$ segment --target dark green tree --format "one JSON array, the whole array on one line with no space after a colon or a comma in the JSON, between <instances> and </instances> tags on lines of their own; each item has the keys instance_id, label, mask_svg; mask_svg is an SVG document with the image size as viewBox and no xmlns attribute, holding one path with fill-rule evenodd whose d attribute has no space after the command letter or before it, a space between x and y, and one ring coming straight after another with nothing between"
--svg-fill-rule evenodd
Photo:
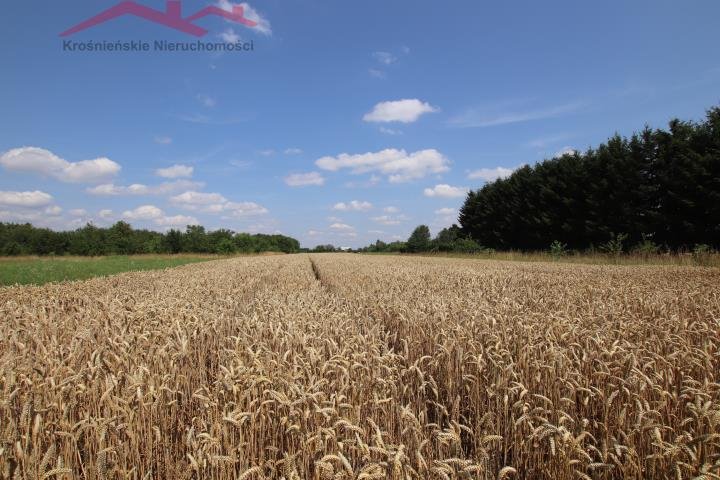
<instances>
[{"instance_id":1,"label":"dark green tree","mask_svg":"<svg viewBox=\"0 0 720 480\"><path fill-rule=\"evenodd\" d=\"M407 248L408 252L413 253L424 252L430 249L431 236L429 227L425 225L419 225L412 233L407 242Z\"/></svg>"}]
</instances>

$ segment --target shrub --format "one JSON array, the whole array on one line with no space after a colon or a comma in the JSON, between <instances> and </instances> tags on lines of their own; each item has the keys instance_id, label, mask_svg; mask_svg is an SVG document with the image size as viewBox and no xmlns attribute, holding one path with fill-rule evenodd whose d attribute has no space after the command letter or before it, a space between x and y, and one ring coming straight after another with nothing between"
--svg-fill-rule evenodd
<instances>
[{"instance_id":1,"label":"shrub","mask_svg":"<svg viewBox=\"0 0 720 480\"><path fill-rule=\"evenodd\" d=\"M568 251L567 248L567 244L561 242L556 239L550 246L550 252L553 258L556 260L567 255Z\"/></svg>"}]
</instances>

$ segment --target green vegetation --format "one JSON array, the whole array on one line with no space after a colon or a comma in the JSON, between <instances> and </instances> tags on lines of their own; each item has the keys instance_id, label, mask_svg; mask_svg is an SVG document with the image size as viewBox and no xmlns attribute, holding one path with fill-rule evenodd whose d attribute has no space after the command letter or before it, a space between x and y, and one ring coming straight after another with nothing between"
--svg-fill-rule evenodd
<instances>
[{"instance_id":1,"label":"green vegetation","mask_svg":"<svg viewBox=\"0 0 720 480\"><path fill-rule=\"evenodd\" d=\"M272 252L295 253L301 249L298 240L281 235L253 235L225 230L207 232L203 226L188 226L185 232L174 230L164 233L145 230L135 230L127 222L119 222L109 228L99 228L89 224L83 228L69 232L57 232L46 229L36 228L29 224L10 224L0 223L0 255L9 256L34 255L64 255L89 256L152 254L202 253L223 254Z\"/></svg>"},{"instance_id":2,"label":"green vegetation","mask_svg":"<svg viewBox=\"0 0 720 480\"><path fill-rule=\"evenodd\" d=\"M628 139L616 135L596 149L568 154L531 166L524 166L505 179L497 180L469 193L459 215L460 224L444 229L432 240L428 226L418 226L406 242L385 243L380 241L358 251L370 253L472 254L478 257L589 263L702 265L707 266L719 265L720 231L720 107L708 110L705 122L696 123L671 120L668 131L646 129Z\"/></svg>"},{"instance_id":3,"label":"green vegetation","mask_svg":"<svg viewBox=\"0 0 720 480\"><path fill-rule=\"evenodd\" d=\"M448 253L467 254L488 253L492 250L485 248L467 236L457 225L441 230L433 240L429 227L425 225L420 225L413 232L406 242L399 242L386 243L378 240L373 244L357 251L365 253Z\"/></svg>"},{"instance_id":4,"label":"green vegetation","mask_svg":"<svg viewBox=\"0 0 720 480\"><path fill-rule=\"evenodd\" d=\"M646 128L629 139L616 135L596 149L569 154L531 166L524 166L507 178L495 181L469 194L460 212L459 220L463 233L481 245L499 250L546 251L555 240L573 250L590 251L597 248L613 256L638 249L645 252L693 250L705 244L709 249L720 247L720 106L707 112L706 120L700 123L671 120L668 130Z\"/></svg>"},{"instance_id":5,"label":"green vegetation","mask_svg":"<svg viewBox=\"0 0 720 480\"><path fill-rule=\"evenodd\" d=\"M105 276L130 271L154 270L211 260L217 257L181 256L112 256L96 258L83 257L35 258L9 258L0 259L0 285L29 284L40 284L70 280L80 280L100 276Z\"/></svg>"}]
</instances>

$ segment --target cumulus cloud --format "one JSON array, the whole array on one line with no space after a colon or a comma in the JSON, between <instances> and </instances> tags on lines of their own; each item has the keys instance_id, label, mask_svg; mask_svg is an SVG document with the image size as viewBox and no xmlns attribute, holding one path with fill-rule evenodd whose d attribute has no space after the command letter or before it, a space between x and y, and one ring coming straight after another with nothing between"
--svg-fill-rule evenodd
<instances>
[{"instance_id":1,"label":"cumulus cloud","mask_svg":"<svg viewBox=\"0 0 720 480\"><path fill-rule=\"evenodd\" d=\"M124 186L112 184L104 184L86 189L87 193L100 196L116 196L167 195L189 189L202 188L205 183L183 180L171 182L167 182L152 186L141 184L133 184L128 186Z\"/></svg>"},{"instance_id":2,"label":"cumulus cloud","mask_svg":"<svg viewBox=\"0 0 720 480\"><path fill-rule=\"evenodd\" d=\"M244 9L244 17L252 21L257 23L257 26L251 28L254 30L268 36L272 36L272 28L269 20L260 14L260 13L247 3L234 3L227 0L219 0L216 6L228 11L232 11L234 6L242 6Z\"/></svg>"},{"instance_id":3,"label":"cumulus cloud","mask_svg":"<svg viewBox=\"0 0 720 480\"><path fill-rule=\"evenodd\" d=\"M99 158L92 160L85 160L77 162L69 162L44 149L35 147L22 147L5 152L0 158L0 164L6 169L11 171L41 174L53 177L63 182L74 183L95 183L117 175L121 169L120 165L107 158Z\"/></svg>"},{"instance_id":4,"label":"cumulus cloud","mask_svg":"<svg viewBox=\"0 0 720 480\"><path fill-rule=\"evenodd\" d=\"M329 229L335 231L339 232L343 232L354 231L354 227L351 226L347 224L341 223L333 223L335 224L330 225Z\"/></svg>"},{"instance_id":5,"label":"cumulus cloud","mask_svg":"<svg viewBox=\"0 0 720 480\"><path fill-rule=\"evenodd\" d=\"M404 99L397 101L391 101L378 103L371 112L366 114L362 119L367 122L381 122L385 123L392 122L411 123L417 121L423 114L436 112L439 110L425 102L415 99Z\"/></svg>"},{"instance_id":6,"label":"cumulus cloud","mask_svg":"<svg viewBox=\"0 0 720 480\"><path fill-rule=\"evenodd\" d=\"M373 206L370 202L353 200L347 203L343 202L338 203L333 206L333 210L338 211L360 211L362 212L367 211L373 208Z\"/></svg>"},{"instance_id":7,"label":"cumulus cloud","mask_svg":"<svg viewBox=\"0 0 720 480\"><path fill-rule=\"evenodd\" d=\"M264 207L253 202L228 202L222 205L222 211L227 213L229 217L243 217L263 215L268 213L268 210Z\"/></svg>"},{"instance_id":8,"label":"cumulus cloud","mask_svg":"<svg viewBox=\"0 0 720 480\"><path fill-rule=\"evenodd\" d=\"M389 206L387 207L386 207L382 210L386 213L397 213L401 210L400 209L394 206Z\"/></svg>"},{"instance_id":9,"label":"cumulus cloud","mask_svg":"<svg viewBox=\"0 0 720 480\"><path fill-rule=\"evenodd\" d=\"M78 217L84 217L88 214L87 210L83 209L73 209L68 212L71 216Z\"/></svg>"},{"instance_id":10,"label":"cumulus cloud","mask_svg":"<svg viewBox=\"0 0 720 480\"><path fill-rule=\"evenodd\" d=\"M352 174L362 174L370 172L379 172L386 175L391 183L400 183L422 178L429 174L435 174L449 171L449 160L437 150L431 149L408 154L405 150L387 149L379 152L353 155L344 153L334 157L327 156L317 160L316 165L323 170L336 171L343 169L349 169Z\"/></svg>"},{"instance_id":11,"label":"cumulus cloud","mask_svg":"<svg viewBox=\"0 0 720 480\"><path fill-rule=\"evenodd\" d=\"M469 190L467 187L461 187L451 186L447 184L439 184L432 188L426 188L424 191L424 195L428 197L454 198L463 197L466 195Z\"/></svg>"},{"instance_id":12,"label":"cumulus cloud","mask_svg":"<svg viewBox=\"0 0 720 480\"><path fill-rule=\"evenodd\" d=\"M172 144L173 140L171 137L167 136L156 136L154 140L158 144L163 145L167 145Z\"/></svg>"},{"instance_id":13,"label":"cumulus cloud","mask_svg":"<svg viewBox=\"0 0 720 480\"><path fill-rule=\"evenodd\" d=\"M454 208L443 208L435 210L435 215L448 216L455 215L456 211Z\"/></svg>"},{"instance_id":14,"label":"cumulus cloud","mask_svg":"<svg viewBox=\"0 0 720 480\"><path fill-rule=\"evenodd\" d=\"M52 203L53 199L51 195L41 191L27 191L23 192L11 191L0 191L0 205L15 207L34 208L46 206Z\"/></svg>"},{"instance_id":15,"label":"cumulus cloud","mask_svg":"<svg viewBox=\"0 0 720 480\"><path fill-rule=\"evenodd\" d=\"M169 199L173 203L189 210L215 214L224 214L228 217L241 217L258 215L262 215L269 212L266 208L253 202L233 202L228 200L219 193L206 193L194 191L188 191Z\"/></svg>"},{"instance_id":16,"label":"cumulus cloud","mask_svg":"<svg viewBox=\"0 0 720 480\"><path fill-rule=\"evenodd\" d=\"M61 214L63 210L62 208L56 205L54 205L48 207L44 209L44 213L49 216L57 216Z\"/></svg>"},{"instance_id":17,"label":"cumulus cloud","mask_svg":"<svg viewBox=\"0 0 720 480\"><path fill-rule=\"evenodd\" d=\"M98 216L102 219L106 220L112 218L114 214L112 210L108 209L104 209L99 211Z\"/></svg>"},{"instance_id":18,"label":"cumulus cloud","mask_svg":"<svg viewBox=\"0 0 720 480\"><path fill-rule=\"evenodd\" d=\"M288 148L284 150L284 154L289 155L298 155L303 153L302 149L296 148Z\"/></svg>"},{"instance_id":19,"label":"cumulus cloud","mask_svg":"<svg viewBox=\"0 0 720 480\"><path fill-rule=\"evenodd\" d=\"M194 206L216 204L227 202L227 199L219 193L206 193L194 191L187 191L182 194L172 197L171 201L175 203Z\"/></svg>"},{"instance_id":20,"label":"cumulus cloud","mask_svg":"<svg viewBox=\"0 0 720 480\"><path fill-rule=\"evenodd\" d=\"M442 208L435 210L436 218L436 222L439 222L439 224L450 224L456 222L458 218L458 214L456 209L452 208Z\"/></svg>"},{"instance_id":21,"label":"cumulus cloud","mask_svg":"<svg viewBox=\"0 0 720 480\"><path fill-rule=\"evenodd\" d=\"M293 187L312 186L321 186L325 184L325 179L320 173L316 172L310 172L308 173L301 173L291 174L284 178L286 185Z\"/></svg>"},{"instance_id":22,"label":"cumulus cloud","mask_svg":"<svg viewBox=\"0 0 720 480\"><path fill-rule=\"evenodd\" d=\"M516 169L501 167L494 168L484 168L470 172L467 179L480 179L485 181L490 182L510 176Z\"/></svg>"},{"instance_id":23,"label":"cumulus cloud","mask_svg":"<svg viewBox=\"0 0 720 480\"><path fill-rule=\"evenodd\" d=\"M402 223L406 218L403 216L399 216L384 215L380 216L372 217L371 220L377 223L388 226L398 225Z\"/></svg>"},{"instance_id":24,"label":"cumulus cloud","mask_svg":"<svg viewBox=\"0 0 720 480\"><path fill-rule=\"evenodd\" d=\"M561 157L565 155L575 155L577 152L577 150L570 146L566 146L562 148L562 149L555 153L554 157L556 158Z\"/></svg>"},{"instance_id":25,"label":"cumulus cloud","mask_svg":"<svg viewBox=\"0 0 720 480\"><path fill-rule=\"evenodd\" d=\"M163 211L157 207L152 205L144 205L131 210L125 211L122 215L123 218L130 220L152 220L160 218L164 215Z\"/></svg>"},{"instance_id":26,"label":"cumulus cloud","mask_svg":"<svg viewBox=\"0 0 720 480\"><path fill-rule=\"evenodd\" d=\"M357 237L357 233L354 227L350 225L343 223L334 223L328 227L331 233L343 237L353 238Z\"/></svg>"},{"instance_id":27,"label":"cumulus cloud","mask_svg":"<svg viewBox=\"0 0 720 480\"><path fill-rule=\"evenodd\" d=\"M170 167L156 170L156 175L161 177L170 179L183 178L187 178L192 177L194 171L194 167L184 165L176 164Z\"/></svg>"},{"instance_id":28,"label":"cumulus cloud","mask_svg":"<svg viewBox=\"0 0 720 480\"><path fill-rule=\"evenodd\" d=\"M128 221L142 221L151 222L160 227L164 227L168 228L175 227L181 227L189 225L196 225L200 222L194 217L181 215L167 216L163 210L153 205L143 205L132 210L126 211L121 216ZM101 218L110 218L113 212L109 210L104 210L100 212Z\"/></svg>"},{"instance_id":29,"label":"cumulus cloud","mask_svg":"<svg viewBox=\"0 0 720 480\"><path fill-rule=\"evenodd\" d=\"M27 222L31 223L37 227L45 227L55 229L65 229L71 226L72 222L68 223L61 215L63 209L56 205L45 205L45 196L38 196L36 200L30 196L20 195L20 197L13 195L8 196L7 193L36 193L34 192L0 192L0 222ZM8 202L3 204L3 199Z\"/></svg>"},{"instance_id":30,"label":"cumulus cloud","mask_svg":"<svg viewBox=\"0 0 720 480\"><path fill-rule=\"evenodd\" d=\"M167 227L182 227L190 225L197 225L200 223L195 217L189 216L179 215L174 216L166 216L156 219L155 222L157 225Z\"/></svg>"}]
</instances>

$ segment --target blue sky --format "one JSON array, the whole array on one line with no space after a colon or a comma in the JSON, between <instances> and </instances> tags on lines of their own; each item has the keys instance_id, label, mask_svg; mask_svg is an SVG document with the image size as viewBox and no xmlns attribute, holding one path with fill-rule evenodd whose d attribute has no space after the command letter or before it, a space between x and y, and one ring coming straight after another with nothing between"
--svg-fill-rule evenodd
<instances>
[{"instance_id":1,"label":"blue sky","mask_svg":"<svg viewBox=\"0 0 720 480\"><path fill-rule=\"evenodd\" d=\"M212 229L289 234L308 246L329 242L339 246L361 246L377 239L405 239L417 224L427 223L434 232L453 223L466 190L563 151L592 147L616 132L628 135L648 124L660 128L671 118L701 119L706 109L720 103L720 61L716 52L720 5L717 1L505 2L501 5L485 2L369 1L365 2L265 0L245 4L245 16L260 23L255 29L210 16L195 22L209 31L201 42L253 41L254 51L237 53L157 52L65 52L59 33L117 3L111 0L65 0L50 2L7 2L0 17L0 86L0 221L25 221L58 229L76 228L90 221L103 227L123 218L138 227L162 230L198 222ZM131 41L197 42L197 38L128 15L66 38L74 42ZM183 13L188 16L215 1L184 0ZM164 0L137 0L142 5L165 11ZM224 0L215 5L233 7Z\"/></svg>"}]
</instances>

